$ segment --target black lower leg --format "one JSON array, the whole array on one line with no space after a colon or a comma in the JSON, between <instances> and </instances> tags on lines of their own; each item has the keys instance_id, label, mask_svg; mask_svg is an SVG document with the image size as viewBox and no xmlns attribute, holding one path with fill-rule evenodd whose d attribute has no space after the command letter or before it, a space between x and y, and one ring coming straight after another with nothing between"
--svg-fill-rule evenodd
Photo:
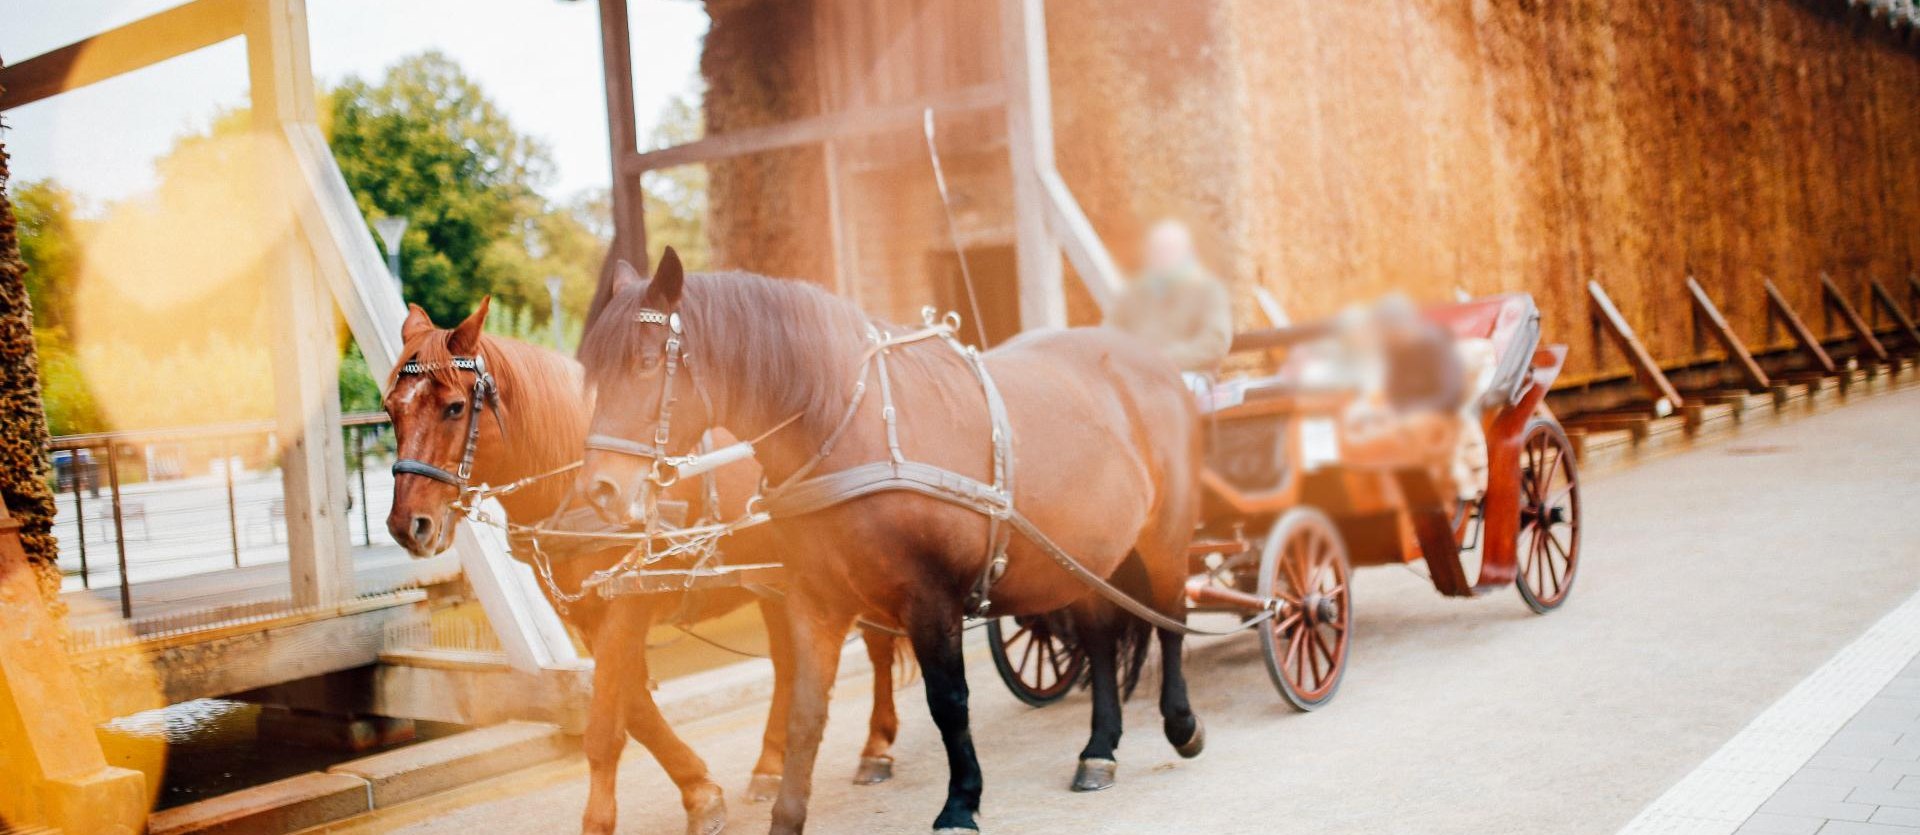
<instances>
[{"instance_id":1,"label":"black lower leg","mask_svg":"<svg viewBox=\"0 0 1920 835\"><path fill-rule=\"evenodd\" d=\"M1200 735L1200 724L1190 705L1182 664L1182 649L1183 635L1176 631L1162 629L1158 631L1162 652L1162 680L1160 703L1164 731L1168 740L1183 757L1197 756L1204 742Z\"/></svg>"},{"instance_id":2,"label":"black lower leg","mask_svg":"<svg viewBox=\"0 0 1920 835\"><path fill-rule=\"evenodd\" d=\"M1162 683L1159 704L1168 741L1177 747L1189 741L1197 729L1197 722L1190 705L1182 667L1182 637L1180 633L1168 630L1158 630L1162 653Z\"/></svg>"},{"instance_id":3,"label":"black lower leg","mask_svg":"<svg viewBox=\"0 0 1920 835\"><path fill-rule=\"evenodd\" d=\"M924 674L925 690L931 715L940 732L947 755L950 776L948 798L934 825L935 829L977 830L974 816L980 808L983 780L970 733L968 711L968 692L960 640L958 615L951 618L937 618L915 625L912 636L913 644Z\"/></svg>"},{"instance_id":4,"label":"black lower leg","mask_svg":"<svg viewBox=\"0 0 1920 835\"><path fill-rule=\"evenodd\" d=\"M1089 656L1091 672L1092 707L1091 732L1089 740L1081 755L1081 759L1113 759L1122 734L1121 700L1119 696L1117 646L1112 623L1091 623L1082 618L1075 630Z\"/></svg>"}]
</instances>

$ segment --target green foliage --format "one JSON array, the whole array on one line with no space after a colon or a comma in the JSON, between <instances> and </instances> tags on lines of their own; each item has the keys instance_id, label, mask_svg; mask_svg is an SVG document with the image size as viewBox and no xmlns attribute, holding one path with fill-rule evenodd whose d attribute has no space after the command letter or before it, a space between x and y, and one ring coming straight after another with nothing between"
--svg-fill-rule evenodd
<instances>
[{"instance_id":1,"label":"green foliage","mask_svg":"<svg viewBox=\"0 0 1920 835\"><path fill-rule=\"evenodd\" d=\"M76 202L73 195L53 180L22 183L13 194L21 256L27 267L26 288L33 301L36 327L42 330L67 327L72 320L73 292L80 266L79 230L76 218Z\"/></svg>"},{"instance_id":2,"label":"green foliage","mask_svg":"<svg viewBox=\"0 0 1920 835\"><path fill-rule=\"evenodd\" d=\"M340 367L339 389L342 411L346 413L376 411L383 407L379 387L357 343L350 343Z\"/></svg>"},{"instance_id":3,"label":"green foliage","mask_svg":"<svg viewBox=\"0 0 1920 835\"><path fill-rule=\"evenodd\" d=\"M75 290L80 269L82 228L73 195L56 182L45 180L20 184L13 192L19 250L26 268L25 287L33 305L34 337L37 346L47 424L52 434L60 435L99 431L105 428L96 402L81 377L81 369L70 339Z\"/></svg>"},{"instance_id":4,"label":"green foliage","mask_svg":"<svg viewBox=\"0 0 1920 835\"><path fill-rule=\"evenodd\" d=\"M535 259L521 257L540 236L532 221L545 208L535 190L552 168L545 147L515 130L504 114L455 63L439 52L428 52L398 62L377 85L352 75L327 95L328 131L333 153L361 209L369 219L404 214L410 222L401 246L404 295L443 323L464 317L482 294L495 293L506 304L524 306L545 295L534 276L529 286L522 272Z\"/></svg>"},{"instance_id":5,"label":"green foliage","mask_svg":"<svg viewBox=\"0 0 1920 835\"><path fill-rule=\"evenodd\" d=\"M685 165L649 172L643 175L645 191L644 211L649 249L657 253L669 245L674 247L689 270L710 270L710 253L705 227L708 210L708 171L704 165ZM704 135L704 123L696 93L674 96L663 109L651 138L654 148L668 147L697 140Z\"/></svg>"}]
</instances>

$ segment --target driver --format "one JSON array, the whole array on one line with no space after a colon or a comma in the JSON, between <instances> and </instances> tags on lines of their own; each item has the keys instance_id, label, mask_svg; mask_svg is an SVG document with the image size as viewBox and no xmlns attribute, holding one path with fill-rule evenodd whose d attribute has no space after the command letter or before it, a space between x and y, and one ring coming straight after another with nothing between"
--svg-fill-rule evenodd
<instances>
[{"instance_id":1,"label":"driver","mask_svg":"<svg viewBox=\"0 0 1920 835\"><path fill-rule=\"evenodd\" d=\"M1227 355L1232 341L1233 325L1230 298L1224 285L1198 262L1190 229L1178 221L1167 219L1153 225L1143 243L1142 271L1126 288L1105 324L1139 337L1158 347L1178 367L1189 388L1205 401L1212 389L1212 379Z\"/></svg>"}]
</instances>

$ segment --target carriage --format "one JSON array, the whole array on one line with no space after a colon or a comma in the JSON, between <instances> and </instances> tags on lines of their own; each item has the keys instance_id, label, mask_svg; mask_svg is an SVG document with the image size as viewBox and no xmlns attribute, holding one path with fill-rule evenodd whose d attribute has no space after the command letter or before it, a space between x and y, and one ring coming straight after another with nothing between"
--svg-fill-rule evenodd
<instances>
[{"instance_id":1,"label":"carriage","mask_svg":"<svg viewBox=\"0 0 1920 835\"><path fill-rule=\"evenodd\" d=\"M1260 359L1284 352L1279 368L1218 384L1203 408L1209 450L1204 470L1202 518L1190 551L1189 607L1194 613L1270 614L1257 628L1273 683L1290 706L1309 712L1334 698L1348 664L1353 618L1351 579L1355 567L1402 564L1422 566L1439 594L1473 598L1513 584L1532 611L1548 613L1567 600L1579 565L1580 489L1573 445L1542 401L1567 356L1565 345L1540 345L1539 314L1530 296L1508 293L1421 311L1450 334L1465 366L1467 402L1455 419L1399 426L1360 441L1354 415L1360 393L1354 387L1315 379L1311 363L1297 357L1330 337L1330 323L1242 333L1233 341L1235 354ZM1019 700L1038 707L1063 698L1088 669L1063 617L1035 616L992 620L988 627L991 655L1003 680Z\"/></svg>"}]
</instances>

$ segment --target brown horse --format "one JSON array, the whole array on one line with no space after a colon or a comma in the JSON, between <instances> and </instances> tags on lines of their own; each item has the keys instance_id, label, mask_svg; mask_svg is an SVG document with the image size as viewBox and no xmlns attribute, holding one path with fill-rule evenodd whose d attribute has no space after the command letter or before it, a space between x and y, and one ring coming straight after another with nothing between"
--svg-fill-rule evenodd
<instances>
[{"instance_id":1,"label":"brown horse","mask_svg":"<svg viewBox=\"0 0 1920 835\"><path fill-rule=\"evenodd\" d=\"M385 406L393 422L399 456L452 475L465 454L472 408L496 412L478 423L469 481L500 485L548 473L578 459L589 416L578 364L555 352L481 332L488 306L484 301L470 317L453 330L436 329L422 310L413 306L403 328L404 357L419 364L418 373L403 373L404 363L389 380ZM596 661L585 746L591 768L591 788L582 828L589 833L612 832L616 816L615 779L619 756L629 733L654 754L681 790L689 818L688 832L707 835L725 827L724 795L701 759L667 725L648 690L646 635L658 612L697 623L757 601L766 620L776 680L761 756L753 771L749 799L772 799L782 772L794 667L783 604L737 589L702 592L685 601L674 595L634 596L609 602L592 593L566 607L568 619L588 638ZM404 469L397 474L388 527L395 539L418 557L449 548L459 484ZM870 733L855 780L862 784L882 782L891 775L890 751L898 726L891 693L895 640L882 632L863 630L875 674ZM547 518L562 506L571 484L568 478L545 478L499 499L510 519L527 524ZM614 564L623 550L588 547L554 555L555 583L571 593L590 573ZM725 518L740 513L759 476L750 466L718 477L719 510ZM779 553L770 530L749 530L723 543L728 557L743 562L772 561ZM497 398L474 397L475 372L457 367L456 358L481 357L497 388ZM674 495L698 509L706 501L697 478Z\"/></svg>"},{"instance_id":2,"label":"brown horse","mask_svg":"<svg viewBox=\"0 0 1920 835\"><path fill-rule=\"evenodd\" d=\"M888 374L862 374L879 335L901 331L808 284L741 274L686 276L670 248L650 282L626 270L590 328L580 354L597 401L580 485L603 516L623 520L648 495L654 457L686 453L709 425L752 439L768 480L777 486L806 466L820 476L891 458L887 410L876 393L854 402L855 384L890 391L901 456L984 482L994 454L991 412L970 359L934 338L887 348ZM1146 346L1108 329L1028 333L984 355L1004 402L1018 474L1013 486L1015 506L1093 575L1104 577L1173 619L1184 619L1185 553L1197 516L1198 431L1193 405L1169 362ZM990 521L978 512L915 492L888 489L780 520L789 535L789 613L799 654L785 777L772 819L776 834L801 831L842 635L858 614L904 624L924 673L928 704L949 756L950 782L936 832L975 832L983 781L970 736L961 636L965 601L989 565ZM990 586L993 614L1036 614L1068 607L1092 660L1093 722L1073 788L1092 791L1113 785L1113 757L1121 732L1116 642L1146 624L1093 595L1029 540L1014 537L1005 574ZM1162 630L1162 711L1166 736L1184 756L1198 755L1205 737L1187 699L1180 658L1181 633Z\"/></svg>"}]
</instances>

